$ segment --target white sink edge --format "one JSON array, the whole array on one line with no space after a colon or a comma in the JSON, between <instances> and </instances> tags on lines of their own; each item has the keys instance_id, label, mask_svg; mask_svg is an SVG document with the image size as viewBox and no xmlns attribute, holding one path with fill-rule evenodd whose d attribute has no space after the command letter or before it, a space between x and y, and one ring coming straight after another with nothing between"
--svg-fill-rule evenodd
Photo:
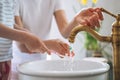
<instances>
[{"instance_id":1,"label":"white sink edge","mask_svg":"<svg viewBox=\"0 0 120 80\"><path fill-rule=\"evenodd\" d=\"M62 77L60 76L64 77L68 77L67 76L71 77L80 76L90 76L104 73L108 71L110 67L107 63L99 62L97 63L100 63L104 65L106 67L104 68L103 68L95 70L81 71L48 71L34 72L28 71L24 71L21 69L19 69L20 66L26 64L26 63L30 63L31 62L28 62L20 64L17 68L18 72L25 75L36 76L43 76L50 77L51 76L52 78L54 74L54 77ZM42 61L48 61L46 60L39 60ZM90 62L95 62L93 61L92 61ZM85 59L84 61L86 61Z\"/></svg>"}]
</instances>

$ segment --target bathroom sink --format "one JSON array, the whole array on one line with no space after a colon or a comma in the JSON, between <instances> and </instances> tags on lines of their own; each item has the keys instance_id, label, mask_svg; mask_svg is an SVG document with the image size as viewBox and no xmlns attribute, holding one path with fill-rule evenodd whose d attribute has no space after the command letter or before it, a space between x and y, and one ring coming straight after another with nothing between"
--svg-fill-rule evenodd
<instances>
[{"instance_id":1,"label":"bathroom sink","mask_svg":"<svg viewBox=\"0 0 120 80\"><path fill-rule=\"evenodd\" d=\"M72 60L74 61L70 60L38 60L36 61L28 62L20 64L17 68L18 70L19 76L19 80L107 80L108 75L107 74L109 69L109 65L107 63L99 62L84 60Z\"/></svg>"}]
</instances>

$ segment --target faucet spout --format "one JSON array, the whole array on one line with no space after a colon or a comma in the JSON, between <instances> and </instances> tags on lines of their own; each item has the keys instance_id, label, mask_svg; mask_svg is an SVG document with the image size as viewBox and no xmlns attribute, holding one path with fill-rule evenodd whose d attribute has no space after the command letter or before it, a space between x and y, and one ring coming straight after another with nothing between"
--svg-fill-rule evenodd
<instances>
[{"instance_id":1,"label":"faucet spout","mask_svg":"<svg viewBox=\"0 0 120 80\"><path fill-rule=\"evenodd\" d=\"M77 34L78 33L81 31L85 31L91 34L91 36L92 36L96 39L103 42L111 42L112 40L112 38L108 36L102 36L96 31L87 26L83 26L79 25L80 26L77 26L74 28L72 30L69 37L69 42L72 43L75 41L75 37Z\"/></svg>"}]
</instances>

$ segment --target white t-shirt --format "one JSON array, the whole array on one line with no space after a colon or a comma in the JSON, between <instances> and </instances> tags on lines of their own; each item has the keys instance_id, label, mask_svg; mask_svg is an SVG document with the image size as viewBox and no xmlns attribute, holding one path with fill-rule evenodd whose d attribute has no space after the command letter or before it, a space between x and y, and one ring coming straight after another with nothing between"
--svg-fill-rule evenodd
<instances>
[{"instance_id":1,"label":"white t-shirt","mask_svg":"<svg viewBox=\"0 0 120 80\"><path fill-rule=\"evenodd\" d=\"M50 31L51 27L52 20L53 16L53 14L55 11L63 9L63 7L61 3L62 0L18 0L18 3L16 8L16 12L15 14L16 16L20 16L22 20L24 27L29 30L36 35L42 39L47 39L49 36Z\"/></svg>"},{"instance_id":2,"label":"white t-shirt","mask_svg":"<svg viewBox=\"0 0 120 80\"><path fill-rule=\"evenodd\" d=\"M16 16L20 16L22 20L24 27L29 30L36 35L42 39L44 39L44 40L49 38L49 35L51 27L52 20L54 12L58 10L62 10L64 9L61 1L63 0L18 0L18 2L16 6L15 16L16 14ZM35 60L40 59L44 59L46 58L46 54L42 54L38 53L39 54L28 55L30 54L14 54L20 57L22 57L22 62L27 61Z\"/></svg>"}]
</instances>

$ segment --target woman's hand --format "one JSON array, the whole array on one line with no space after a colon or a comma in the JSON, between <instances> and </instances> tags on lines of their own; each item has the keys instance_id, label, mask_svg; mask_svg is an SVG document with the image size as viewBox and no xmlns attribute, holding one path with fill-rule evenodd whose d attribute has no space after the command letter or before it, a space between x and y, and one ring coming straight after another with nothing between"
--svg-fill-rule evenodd
<instances>
[{"instance_id":1,"label":"woman's hand","mask_svg":"<svg viewBox=\"0 0 120 80\"><path fill-rule=\"evenodd\" d=\"M68 48L70 48L68 44L58 39L51 39L53 40L48 40L44 41L44 42L48 48L54 51L59 55L57 56L63 57L67 55L68 56L72 56L70 55L74 56L74 53L70 53L70 49Z\"/></svg>"},{"instance_id":2,"label":"woman's hand","mask_svg":"<svg viewBox=\"0 0 120 80\"><path fill-rule=\"evenodd\" d=\"M80 11L80 12L75 15L73 19L69 22L68 21L65 14L65 11L61 10L56 11L54 15L55 15L56 23L57 21L58 28L60 32L63 37L68 38L69 35L72 29L77 26L80 25L88 26L94 29L96 28L94 27L100 27L100 21L103 20L103 16L102 13L101 8L87 8Z\"/></svg>"},{"instance_id":3,"label":"woman's hand","mask_svg":"<svg viewBox=\"0 0 120 80\"><path fill-rule=\"evenodd\" d=\"M103 17L102 12L100 8L86 8L88 9L84 9L79 12L75 17L74 19L76 23L83 25L85 25L89 26L93 28L98 27L100 27L100 20L103 20Z\"/></svg>"}]
</instances>

